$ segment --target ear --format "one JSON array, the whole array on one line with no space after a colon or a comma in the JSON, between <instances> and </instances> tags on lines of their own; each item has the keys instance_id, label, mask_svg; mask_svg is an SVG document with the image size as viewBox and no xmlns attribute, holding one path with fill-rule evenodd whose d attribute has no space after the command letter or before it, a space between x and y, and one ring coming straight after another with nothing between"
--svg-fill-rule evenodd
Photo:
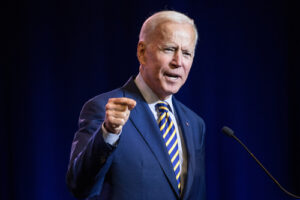
<instances>
[{"instance_id":1,"label":"ear","mask_svg":"<svg viewBox=\"0 0 300 200\"><path fill-rule=\"evenodd\" d=\"M146 46L144 42L143 41L139 41L137 49L137 55L140 65L145 65L146 61L145 56Z\"/></svg>"}]
</instances>

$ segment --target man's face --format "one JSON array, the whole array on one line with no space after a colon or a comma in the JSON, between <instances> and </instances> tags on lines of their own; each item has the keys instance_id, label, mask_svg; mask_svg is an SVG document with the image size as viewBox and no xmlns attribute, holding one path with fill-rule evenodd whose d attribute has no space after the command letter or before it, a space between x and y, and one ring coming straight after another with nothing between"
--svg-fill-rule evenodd
<instances>
[{"instance_id":1,"label":"man's face","mask_svg":"<svg viewBox=\"0 0 300 200\"><path fill-rule=\"evenodd\" d=\"M152 35L148 43L140 42L138 46L138 55L141 66L140 69L141 74L144 80L147 84L156 94L160 99L164 99L173 94L177 93L178 91L185 82L187 78L194 58L195 40L195 33L192 24L182 24L170 22L165 22L167 23L160 24Z\"/></svg>"}]
</instances>

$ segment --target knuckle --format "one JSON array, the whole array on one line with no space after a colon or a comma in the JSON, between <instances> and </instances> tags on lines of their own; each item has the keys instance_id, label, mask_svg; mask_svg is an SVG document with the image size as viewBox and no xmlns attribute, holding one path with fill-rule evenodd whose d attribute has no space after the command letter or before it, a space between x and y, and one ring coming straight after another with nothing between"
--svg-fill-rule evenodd
<instances>
[{"instance_id":1,"label":"knuckle","mask_svg":"<svg viewBox=\"0 0 300 200\"><path fill-rule=\"evenodd\" d=\"M107 118L110 123L112 123L114 119L113 118L110 114Z\"/></svg>"},{"instance_id":2,"label":"knuckle","mask_svg":"<svg viewBox=\"0 0 300 200\"><path fill-rule=\"evenodd\" d=\"M113 102L115 98L109 98L108 102Z\"/></svg>"},{"instance_id":3,"label":"knuckle","mask_svg":"<svg viewBox=\"0 0 300 200\"><path fill-rule=\"evenodd\" d=\"M126 121L125 119L121 119L120 121L122 126L123 125L124 125Z\"/></svg>"},{"instance_id":4,"label":"knuckle","mask_svg":"<svg viewBox=\"0 0 300 200\"><path fill-rule=\"evenodd\" d=\"M106 116L110 116L111 115L111 111L110 110L106 110Z\"/></svg>"},{"instance_id":5,"label":"knuckle","mask_svg":"<svg viewBox=\"0 0 300 200\"><path fill-rule=\"evenodd\" d=\"M106 110L110 109L110 103L108 102L105 107Z\"/></svg>"}]
</instances>

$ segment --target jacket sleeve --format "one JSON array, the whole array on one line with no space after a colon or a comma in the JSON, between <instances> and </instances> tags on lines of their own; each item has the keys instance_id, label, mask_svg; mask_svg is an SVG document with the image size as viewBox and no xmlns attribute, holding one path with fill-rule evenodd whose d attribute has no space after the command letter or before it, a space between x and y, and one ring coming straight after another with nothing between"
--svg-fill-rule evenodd
<instances>
[{"instance_id":1,"label":"jacket sleeve","mask_svg":"<svg viewBox=\"0 0 300 200\"><path fill-rule=\"evenodd\" d=\"M105 118L105 105L107 101L106 99L96 101L93 98L84 105L79 118L79 128L74 137L72 144L70 159L66 179L67 184L69 189L76 198L85 198L91 195L95 189L95 184L97 191L101 190L105 175L110 167L112 158L112 154L115 148L104 141L101 126Z\"/></svg>"}]
</instances>

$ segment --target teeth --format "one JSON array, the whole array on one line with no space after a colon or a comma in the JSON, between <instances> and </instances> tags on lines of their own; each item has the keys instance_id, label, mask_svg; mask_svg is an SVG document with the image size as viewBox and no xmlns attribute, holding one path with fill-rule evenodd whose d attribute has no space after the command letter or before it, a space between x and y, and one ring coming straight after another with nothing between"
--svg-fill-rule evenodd
<instances>
[{"instance_id":1,"label":"teeth","mask_svg":"<svg viewBox=\"0 0 300 200\"><path fill-rule=\"evenodd\" d=\"M177 75L165 74L169 77L174 78L178 78L178 76Z\"/></svg>"},{"instance_id":2,"label":"teeth","mask_svg":"<svg viewBox=\"0 0 300 200\"><path fill-rule=\"evenodd\" d=\"M168 78L171 79L175 80L178 79L178 76L173 76L167 75Z\"/></svg>"}]
</instances>

